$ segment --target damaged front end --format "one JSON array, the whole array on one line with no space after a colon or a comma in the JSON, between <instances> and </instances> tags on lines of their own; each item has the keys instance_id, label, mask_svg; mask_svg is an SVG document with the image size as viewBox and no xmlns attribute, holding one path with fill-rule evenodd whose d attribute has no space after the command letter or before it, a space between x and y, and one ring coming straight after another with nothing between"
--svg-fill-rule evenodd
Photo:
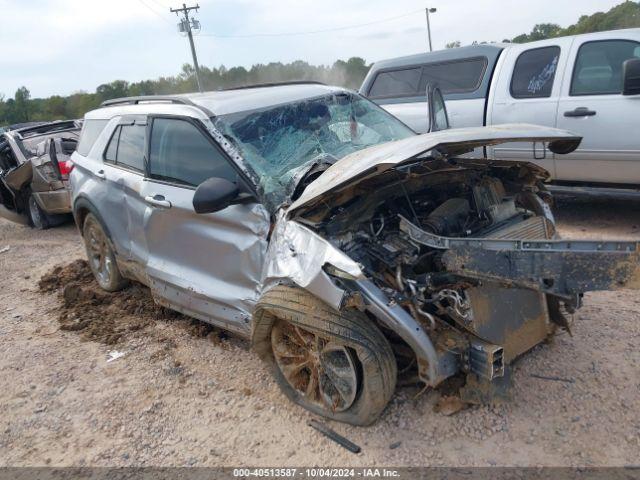
<instances>
[{"instance_id":1,"label":"damaged front end","mask_svg":"<svg viewBox=\"0 0 640 480\"><path fill-rule=\"evenodd\" d=\"M417 370L418 379L432 387L461 372L468 378L461 392L464 401L484 403L506 395L510 364L519 356L552 336L558 327L571 329L567 316L579 309L584 291L640 288L640 242L608 242L559 240L550 206L551 198L543 185L548 173L535 165L519 162L461 158L457 155L480 146L518 139L545 141L560 154L573 150L580 141L563 131L524 126L489 129L452 130L385 145L374 153L362 151L338 162L313 183L277 222L264 281L288 278L336 308L356 308L368 313L392 342L401 371Z\"/></svg>"}]
</instances>

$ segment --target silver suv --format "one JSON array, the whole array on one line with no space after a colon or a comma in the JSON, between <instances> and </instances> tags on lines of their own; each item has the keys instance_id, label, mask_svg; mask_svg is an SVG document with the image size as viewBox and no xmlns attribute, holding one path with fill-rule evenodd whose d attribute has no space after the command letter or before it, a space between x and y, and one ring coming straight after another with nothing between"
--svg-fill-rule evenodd
<instances>
[{"instance_id":1,"label":"silver suv","mask_svg":"<svg viewBox=\"0 0 640 480\"><path fill-rule=\"evenodd\" d=\"M405 376L433 387L455 374L467 375L461 398L468 402L483 402L506 393L512 360L568 324L564 313L579 308L584 290L640 288L639 245L634 242L558 241L544 181L549 175L534 164L460 157L475 148L511 141L544 141L558 155L575 150L581 138L557 129L520 125L439 131L420 135L354 91L304 82L171 97L143 97L109 101L86 115L71 177L73 209L96 281L107 291L121 289L130 279L147 285L158 303L251 339L253 348L269 365L285 396L311 411L339 421L362 425L373 423L392 397L398 376ZM433 124L446 122L444 103L437 90L433 90Z\"/></svg>"}]
</instances>

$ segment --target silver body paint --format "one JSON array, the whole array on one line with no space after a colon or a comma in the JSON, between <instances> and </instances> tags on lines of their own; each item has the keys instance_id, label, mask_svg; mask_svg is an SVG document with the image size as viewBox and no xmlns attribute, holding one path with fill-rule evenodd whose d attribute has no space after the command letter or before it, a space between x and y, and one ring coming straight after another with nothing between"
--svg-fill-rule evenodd
<instances>
[{"instance_id":1,"label":"silver body paint","mask_svg":"<svg viewBox=\"0 0 640 480\"><path fill-rule=\"evenodd\" d=\"M262 282L262 290L266 291L275 284L282 282L290 282L308 290L336 309L340 309L345 291L337 287L331 277L324 272L323 267L328 264L356 279L365 279L359 265L320 236L295 221L287 220L282 210L278 215L265 261Z\"/></svg>"},{"instance_id":2,"label":"silver body paint","mask_svg":"<svg viewBox=\"0 0 640 480\"><path fill-rule=\"evenodd\" d=\"M195 214L192 204L195 189L166 183L103 161L103 153L122 116L164 114L189 117L200 122L233 162L251 179L256 179L238 151L212 124L209 110L226 112L244 108L253 100L258 104L302 98L344 90L321 86L295 86L288 97L281 92L271 98L265 88L242 93L245 97L234 97L225 92L189 96L190 100L203 106L164 103L112 106L89 112L84 120L102 120L107 122L87 155L73 154L75 168L71 175L72 201L77 221L88 208L102 220L113 243L119 265L124 274L149 286L158 303L247 337L251 331L251 315L260 296L278 283L294 284L307 290L336 309L341 309L349 285L363 296L364 308L407 341L421 361L421 376L428 384L435 385L441 376L438 371L439 359L428 335L404 309L392 303L381 290L365 277L359 265L327 240L294 219L296 209L319 201L324 194L356 182L353 178L374 175L437 147L445 147L451 152L465 151L476 146L516 138L574 139L566 132L523 125L441 132L423 135L367 149L342 158L306 188L301 197L289 208L286 204L271 214L259 203L233 205L214 214ZM148 203L148 198L159 194L171 202L169 209ZM338 282L324 270L328 266L346 274L347 282Z\"/></svg>"}]
</instances>

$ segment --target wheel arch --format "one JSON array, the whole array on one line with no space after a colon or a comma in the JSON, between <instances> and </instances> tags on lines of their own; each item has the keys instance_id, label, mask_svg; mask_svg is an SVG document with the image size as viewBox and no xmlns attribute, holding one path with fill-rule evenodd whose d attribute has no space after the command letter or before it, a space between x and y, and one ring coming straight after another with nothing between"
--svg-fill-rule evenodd
<instances>
[{"instance_id":1,"label":"wheel arch","mask_svg":"<svg viewBox=\"0 0 640 480\"><path fill-rule=\"evenodd\" d=\"M389 302L388 298L369 280L349 282L348 290L360 293L364 299L364 313L370 317L370 321L379 323L398 335L415 354L420 378L424 383L430 386L435 386L443 380L442 375L439 369L439 360L437 351L434 344L426 331L400 306ZM266 314L259 307L262 299L270 292L282 286L296 288L302 290L338 311L343 311L344 305L337 308L320 295L311 289L302 287L292 282L282 282L272 285L261 294L253 313L251 336L251 343L254 350L261 358L267 359L271 348L263 330L266 326L261 317L256 319L256 315L262 316ZM381 333L391 341L382 328Z\"/></svg>"},{"instance_id":2,"label":"wheel arch","mask_svg":"<svg viewBox=\"0 0 640 480\"><path fill-rule=\"evenodd\" d=\"M105 231L109 239L112 241L109 229L106 223L95 206L85 195L78 197L74 202L72 211L75 223L79 230L82 237L83 233L83 226L86 218L89 213L93 214L98 220Z\"/></svg>"},{"instance_id":3,"label":"wheel arch","mask_svg":"<svg viewBox=\"0 0 640 480\"><path fill-rule=\"evenodd\" d=\"M377 419L388 403L395 391L397 375L397 368L394 352L386 337L371 318L356 309L336 309L319 298L308 290L294 284L281 283L264 292L254 310L254 318L251 335L252 349L269 367L276 376L276 380L282 390L291 400L312 412L339 421L357 425L369 425ZM303 329L331 338L338 338L342 344L356 355L360 374L359 392L354 403L355 410L334 411L330 414L309 402L290 382L283 382L284 377L278 366L273 353L271 331L275 323L282 320L299 326Z\"/></svg>"}]
</instances>

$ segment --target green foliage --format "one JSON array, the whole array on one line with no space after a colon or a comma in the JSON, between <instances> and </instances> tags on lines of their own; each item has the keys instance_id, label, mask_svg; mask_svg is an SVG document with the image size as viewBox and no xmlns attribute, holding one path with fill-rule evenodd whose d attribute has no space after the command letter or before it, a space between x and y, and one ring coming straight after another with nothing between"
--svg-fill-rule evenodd
<instances>
[{"instance_id":1,"label":"green foliage","mask_svg":"<svg viewBox=\"0 0 640 480\"><path fill-rule=\"evenodd\" d=\"M186 63L178 75L131 83L123 80L117 80L98 86L95 93L78 92L66 97L54 96L43 99L30 99L29 91L24 87L19 88L13 99L4 100L4 96L0 95L0 125L30 121L81 118L88 111L97 107L102 101L119 97L161 94L171 94L193 92L197 90L194 68ZM360 86L370 67L363 58L354 57L344 61L339 59L331 66L314 66L302 61L295 61L289 64L275 63L253 65L250 69L235 67L228 69L224 66L216 68L201 67L201 76L204 90L216 90L257 83L270 83L299 80L313 80L355 89Z\"/></svg>"},{"instance_id":2,"label":"green foliage","mask_svg":"<svg viewBox=\"0 0 640 480\"><path fill-rule=\"evenodd\" d=\"M636 2L628 0L610 9L608 12L598 12L589 16L582 16L577 23L566 28L562 28L558 25L554 24L537 24L529 34L523 34L516 37L512 40L515 43L523 43L551 38L595 32L619 29L640 27L640 2Z\"/></svg>"},{"instance_id":3,"label":"green foliage","mask_svg":"<svg viewBox=\"0 0 640 480\"><path fill-rule=\"evenodd\" d=\"M582 16L577 23L566 28L563 28L556 24L548 23L536 24L529 34L522 34L517 36L510 40L505 38L501 43L524 43L551 38L603 31L640 27L640 2L628 0L612 8L607 12L598 12L589 16ZM446 44L446 48L453 48L460 45L460 41L452 42ZM473 42L474 45L481 44L485 44L488 42Z\"/></svg>"}]
</instances>

